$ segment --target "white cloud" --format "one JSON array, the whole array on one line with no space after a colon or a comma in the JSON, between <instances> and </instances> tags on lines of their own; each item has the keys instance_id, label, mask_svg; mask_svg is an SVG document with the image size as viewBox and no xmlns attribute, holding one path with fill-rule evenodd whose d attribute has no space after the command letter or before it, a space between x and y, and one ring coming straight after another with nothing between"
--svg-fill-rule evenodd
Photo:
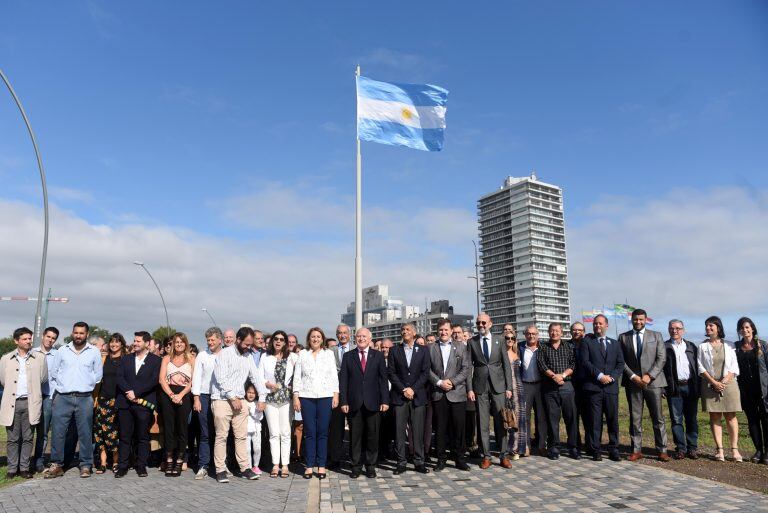
<instances>
[{"instance_id":1,"label":"white cloud","mask_svg":"<svg viewBox=\"0 0 768 513\"><path fill-rule=\"evenodd\" d=\"M678 316L699 321L715 313L731 320L746 314L757 321L768 316L768 307L765 302L765 288L768 283L768 269L765 265L765 256L768 251L768 192L733 187L704 189L677 189L651 200L626 197L611 197L600 199L585 214L589 221L568 230L568 246L573 310L628 300L632 305L645 307L652 317L667 319ZM727 326L730 335L734 335L732 326ZM699 333L703 330L697 325L694 329Z\"/></svg>"}]
</instances>

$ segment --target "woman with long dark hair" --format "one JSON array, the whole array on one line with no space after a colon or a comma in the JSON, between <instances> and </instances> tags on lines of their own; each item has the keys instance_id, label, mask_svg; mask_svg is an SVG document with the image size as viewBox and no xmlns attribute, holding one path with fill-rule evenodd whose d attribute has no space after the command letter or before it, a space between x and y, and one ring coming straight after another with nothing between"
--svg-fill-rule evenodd
<instances>
[{"instance_id":1,"label":"woman with long dark hair","mask_svg":"<svg viewBox=\"0 0 768 513\"><path fill-rule=\"evenodd\" d=\"M288 336L283 330L274 331L269 344L266 355L262 356L259 366L259 374L260 378L257 383L260 399L264 403L264 409L269 431L269 437L273 468L269 476L285 478L289 477L289 463L291 440L291 431L290 410L292 394L291 389L295 363L297 356L289 351L287 342Z\"/></svg>"},{"instance_id":2,"label":"woman with long dark hair","mask_svg":"<svg viewBox=\"0 0 768 513\"><path fill-rule=\"evenodd\" d=\"M740 392L741 403L747 418L749 433L756 450L750 461L756 463L768 464L768 345L766 341L758 339L758 331L753 321L747 317L742 317L737 323L737 331L742 338L735 344L739 370L738 381Z\"/></svg>"},{"instance_id":3,"label":"woman with long dark hair","mask_svg":"<svg viewBox=\"0 0 768 513\"><path fill-rule=\"evenodd\" d=\"M103 377L98 389L95 405L93 430L94 448L99 455L100 461L95 470L95 474L103 474L106 470L108 453L112 454L112 470L116 471L118 463L118 448L117 409L115 404L117 381L117 374L121 359L127 352L127 346L125 338L119 333L113 333L106 345L107 354L103 359Z\"/></svg>"},{"instance_id":4,"label":"woman with long dark hair","mask_svg":"<svg viewBox=\"0 0 768 513\"><path fill-rule=\"evenodd\" d=\"M159 404L162 414L164 449L166 454L165 467L165 475L169 477L176 477L181 474L185 460L185 452L187 447L188 423L192 407L192 400L190 392L195 361L189 350L190 345L187 337L184 333L178 332L172 336L167 355L163 357L160 372L159 382L163 393L159 394Z\"/></svg>"},{"instance_id":5,"label":"woman with long dark hair","mask_svg":"<svg viewBox=\"0 0 768 513\"><path fill-rule=\"evenodd\" d=\"M738 448L738 420L735 413L742 411L739 389L736 379L739 374L739 369L735 351L732 343L726 340L721 318L712 316L705 320L705 331L708 338L703 341L699 347L698 358L698 370L701 377L701 397L703 410L709 413L710 419L710 426L717 449L715 459L719 461L725 460L722 436L721 418L725 417L728 432L731 445L731 453L733 460L739 462L743 460Z\"/></svg>"}]
</instances>

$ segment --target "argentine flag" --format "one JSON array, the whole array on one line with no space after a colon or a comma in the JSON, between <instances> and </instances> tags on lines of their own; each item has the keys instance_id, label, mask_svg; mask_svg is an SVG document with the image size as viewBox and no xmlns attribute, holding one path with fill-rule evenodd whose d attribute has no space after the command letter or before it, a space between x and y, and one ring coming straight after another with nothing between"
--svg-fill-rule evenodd
<instances>
[{"instance_id":1,"label":"argentine flag","mask_svg":"<svg viewBox=\"0 0 768 513\"><path fill-rule=\"evenodd\" d=\"M448 93L446 89L434 85L400 84L376 81L362 76L357 76L357 130L359 139L392 145L398 145L426 151L441 151L444 142L446 106Z\"/></svg>"}]
</instances>

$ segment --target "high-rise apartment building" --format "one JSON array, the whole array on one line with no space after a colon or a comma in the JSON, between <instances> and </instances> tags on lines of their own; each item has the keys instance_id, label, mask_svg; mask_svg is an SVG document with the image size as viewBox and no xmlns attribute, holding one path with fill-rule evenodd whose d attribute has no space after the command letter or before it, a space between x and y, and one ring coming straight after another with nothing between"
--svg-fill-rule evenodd
<instances>
[{"instance_id":1,"label":"high-rise apartment building","mask_svg":"<svg viewBox=\"0 0 768 513\"><path fill-rule=\"evenodd\" d=\"M519 338L526 326L535 323L540 331L542 339L547 339L547 327L552 322L562 323L566 337L569 337L570 313L562 191L560 187L539 181L534 173L529 177L517 178L507 177L501 188L480 198L478 202L478 217L481 253L481 273L484 311L492 318L494 332L501 332L504 323L515 324Z\"/></svg>"}]
</instances>

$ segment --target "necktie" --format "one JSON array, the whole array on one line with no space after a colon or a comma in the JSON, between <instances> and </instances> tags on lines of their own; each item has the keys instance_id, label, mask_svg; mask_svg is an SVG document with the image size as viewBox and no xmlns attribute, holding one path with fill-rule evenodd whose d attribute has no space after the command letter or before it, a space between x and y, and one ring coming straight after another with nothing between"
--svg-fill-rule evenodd
<instances>
[{"instance_id":1,"label":"necktie","mask_svg":"<svg viewBox=\"0 0 768 513\"><path fill-rule=\"evenodd\" d=\"M489 352L488 339L487 337L483 337L483 353L487 362L490 358Z\"/></svg>"},{"instance_id":2,"label":"necktie","mask_svg":"<svg viewBox=\"0 0 768 513\"><path fill-rule=\"evenodd\" d=\"M602 353L605 354L606 354L607 350L606 341L606 339L602 337L600 339Z\"/></svg>"},{"instance_id":3,"label":"necktie","mask_svg":"<svg viewBox=\"0 0 768 513\"><path fill-rule=\"evenodd\" d=\"M365 372L366 368L366 355L365 351L360 351L361 361L361 365L363 373Z\"/></svg>"},{"instance_id":4,"label":"necktie","mask_svg":"<svg viewBox=\"0 0 768 513\"><path fill-rule=\"evenodd\" d=\"M642 355L642 351L643 347L642 340L640 333L641 332L636 332L636 336L637 354L636 354L638 362L640 361Z\"/></svg>"}]
</instances>

